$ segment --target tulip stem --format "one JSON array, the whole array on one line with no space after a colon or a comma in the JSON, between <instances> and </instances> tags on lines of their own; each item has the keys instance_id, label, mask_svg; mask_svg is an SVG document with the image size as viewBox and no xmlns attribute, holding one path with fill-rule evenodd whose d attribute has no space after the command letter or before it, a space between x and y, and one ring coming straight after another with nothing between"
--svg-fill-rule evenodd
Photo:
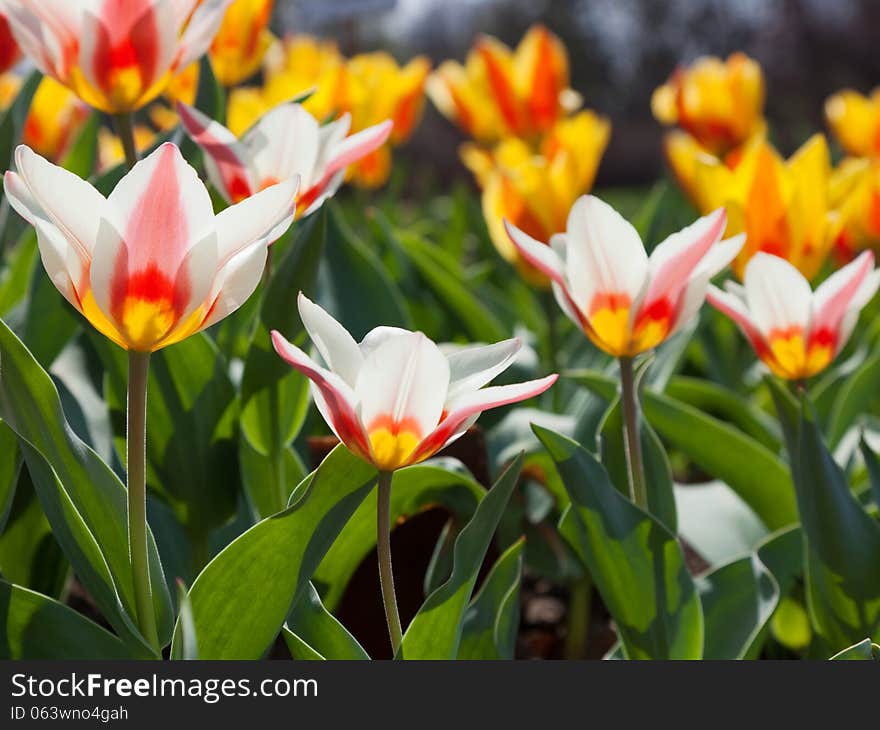
<instances>
[{"instance_id":1,"label":"tulip stem","mask_svg":"<svg viewBox=\"0 0 880 730\"><path fill-rule=\"evenodd\" d=\"M393 472L380 470L378 479L377 502L377 547L381 590L384 607L393 653L397 654L402 638L402 631L395 593L390 543L390 508L391 486Z\"/></svg>"},{"instance_id":2,"label":"tulip stem","mask_svg":"<svg viewBox=\"0 0 880 730\"><path fill-rule=\"evenodd\" d=\"M146 421L147 387L150 352L129 351L128 358L129 373L127 405L127 486L129 554L131 565L138 626L149 644L158 652L159 646L149 573L146 506Z\"/></svg>"},{"instance_id":3,"label":"tulip stem","mask_svg":"<svg viewBox=\"0 0 880 730\"><path fill-rule=\"evenodd\" d=\"M634 503L647 511L648 504L639 426L639 406L634 377L632 357L619 358L621 385L621 400L623 412L626 449L626 458L630 485L631 497Z\"/></svg>"},{"instance_id":4,"label":"tulip stem","mask_svg":"<svg viewBox=\"0 0 880 730\"><path fill-rule=\"evenodd\" d=\"M130 113L121 113L113 116L113 121L119 138L123 147L126 163L129 169L133 168L139 159L134 136L134 131L132 117Z\"/></svg>"}]
</instances>

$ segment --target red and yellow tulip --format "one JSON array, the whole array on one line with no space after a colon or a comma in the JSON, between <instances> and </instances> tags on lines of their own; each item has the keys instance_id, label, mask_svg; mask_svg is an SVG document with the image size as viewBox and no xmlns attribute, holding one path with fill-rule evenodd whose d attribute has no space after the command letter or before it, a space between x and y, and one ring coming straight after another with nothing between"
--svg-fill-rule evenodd
<instances>
[{"instance_id":1,"label":"red and yellow tulip","mask_svg":"<svg viewBox=\"0 0 880 730\"><path fill-rule=\"evenodd\" d=\"M503 258L513 264L528 281L538 285L549 286L549 279L526 260L512 243L504 228L503 220L507 220L539 240L549 240L552 235L564 231L568 213L577 198L590 190L610 134L610 122L590 111L586 110L556 124L545 137L539 155L523 140L511 138L499 143L491 153L471 143L462 147L462 159L475 175L482 190L482 208L492 241Z\"/></svg>"},{"instance_id":2,"label":"red and yellow tulip","mask_svg":"<svg viewBox=\"0 0 880 730\"><path fill-rule=\"evenodd\" d=\"M219 321L237 309L249 297L261 279L269 243L283 233L293 220L298 180L290 179L276 184L215 216L207 189L173 144L167 143L135 165L106 198L81 178L48 162L25 146L19 146L15 154L17 171L4 174L5 195L14 209L35 227L43 265L56 288L96 329L124 349L140 352L155 351L183 339Z\"/></svg>"},{"instance_id":3,"label":"red and yellow tulip","mask_svg":"<svg viewBox=\"0 0 880 730\"><path fill-rule=\"evenodd\" d=\"M548 241L539 241L512 224L505 222L508 234L522 256L551 280L555 297L561 309L589 338L597 347L615 357L629 358L654 348L670 337L696 315L704 300L710 278L727 266L744 244L742 234L721 242L726 222L724 210L718 210L667 238L648 255L636 229L610 206L594 196L578 198L568 216L565 232L556 234Z\"/></svg>"},{"instance_id":4,"label":"red and yellow tulip","mask_svg":"<svg viewBox=\"0 0 880 730\"><path fill-rule=\"evenodd\" d=\"M650 106L656 119L666 125L676 125L690 135L707 151L721 156L740 145L765 128L763 109L765 93L763 73L758 63L742 53L733 53L724 61L716 57L701 57L689 66L677 69L667 83L657 88L653 94Z\"/></svg>"},{"instance_id":5,"label":"red and yellow tulip","mask_svg":"<svg viewBox=\"0 0 880 730\"><path fill-rule=\"evenodd\" d=\"M766 253L755 254L746 267L743 287L730 281L725 292L711 285L707 299L711 304L735 321L754 348L757 355L776 375L789 380L802 380L813 376L825 369L843 348L852 333L861 310L874 296L880 284L880 270L875 270L873 252L864 252L857 259L833 274L812 293L808 282L795 267L783 259Z\"/></svg>"},{"instance_id":6,"label":"red and yellow tulip","mask_svg":"<svg viewBox=\"0 0 880 730\"><path fill-rule=\"evenodd\" d=\"M825 137L817 133L811 138L787 161L760 135L743 148L737 162L732 166L684 141L670 157L680 179L687 179L690 195L702 213L725 206L728 216L727 234L747 233L746 243L734 263L734 271L741 279L749 259L760 250L786 259L808 278L814 277L826 259L833 242L833 234L830 198L830 155Z\"/></svg>"},{"instance_id":7,"label":"red and yellow tulip","mask_svg":"<svg viewBox=\"0 0 880 730\"><path fill-rule=\"evenodd\" d=\"M829 97L825 104L825 114L827 122L834 136L849 155L856 157L880 157L880 87L867 96L849 89L843 90Z\"/></svg>"},{"instance_id":8,"label":"red and yellow tulip","mask_svg":"<svg viewBox=\"0 0 880 730\"><path fill-rule=\"evenodd\" d=\"M275 40L268 28L273 9L273 0L234 0L227 10L220 28L211 45L209 54L214 74L220 83L229 87L239 84L255 74L259 69L266 52Z\"/></svg>"},{"instance_id":9,"label":"red and yellow tulip","mask_svg":"<svg viewBox=\"0 0 880 730\"><path fill-rule=\"evenodd\" d=\"M529 29L514 51L494 37L484 35L478 39L463 65L455 61L446 61L432 74L428 83L428 92L436 107L467 134L482 143L495 143L507 137L532 138L548 132L558 121L581 106L580 96L569 88L569 67L566 49L560 40L544 26L536 25Z\"/></svg>"},{"instance_id":10,"label":"red and yellow tulip","mask_svg":"<svg viewBox=\"0 0 880 730\"><path fill-rule=\"evenodd\" d=\"M391 471L426 460L465 433L483 411L522 401L545 392L556 380L556 375L518 384L483 387L511 365L522 343L516 338L486 346L465 347L447 354L423 334L394 327L376 327L358 344L341 324L300 293L298 300L300 316L325 365L318 363L276 331L271 332L275 350L285 361L312 380L312 395L319 410L330 428L351 452L383 471Z\"/></svg>"},{"instance_id":11,"label":"red and yellow tulip","mask_svg":"<svg viewBox=\"0 0 880 730\"><path fill-rule=\"evenodd\" d=\"M140 108L161 94L175 75L206 52L221 23L230 0L119 0L95 3L90 0L0 0L0 11L6 14L10 28L23 53L45 74L71 89L89 105L111 114L127 113Z\"/></svg>"}]
</instances>

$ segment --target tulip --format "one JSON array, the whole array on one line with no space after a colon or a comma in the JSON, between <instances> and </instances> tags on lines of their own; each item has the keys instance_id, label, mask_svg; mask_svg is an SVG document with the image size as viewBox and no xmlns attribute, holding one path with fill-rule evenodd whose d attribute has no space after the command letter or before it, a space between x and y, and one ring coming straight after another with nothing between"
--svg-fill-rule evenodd
<instances>
[{"instance_id":1,"label":"tulip","mask_svg":"<svg viewBox=\"0 0 880 730\"><path fill-rule=\"evenodd\" d=\"M462 159L475 175L482 190L482 208L492 242L502 257L514 265L526 281L542 287L549 287L549 279L523 257L507 235L503 221L507 220L536 239L549 240L552 235L564 231L568 213L577 198L590 190L610 134L610 124L606 119L587 110L556 124L546 137L542 146L543 154L535 154L524 141L512 138L501 142L492 153L471 144L462 146Z\"/></svg>"},{"instance_id":2,"label":"tulip","mask_svg":"<svg viewBox=\"0 0 880 730\"><path fill-rule=\"evenodd\" d=\"M867 251L829 277L813 293L808 282L797 269L784 259L765 253L756 254L746 267L744 286L729 282L725 292L711 285L707 298L712 305L736 322L761 359L774 374L789 380L802 381L820 372L830 364L847 342L857 322L860 311L873 297L880 285L880 270L874 270L874 253Z\"/></svg>"},{"instance_id":3,"label":"tulip","mask_svg":"<svg viewBox=\"0 0 880 730\"><path fill-rule=\"evenodd\" d=\"M108 0L99 4L89 0L0 0L0 11L6 14L12 32L21 49L42 72L70 88L89 105L111 114L127 114L138 109L161 94L173 76L205 53L222 21L225 10L232 0L203 0L196 8L197 0Z\"/></svg>"},{"instance_id":4,"label":"tulip","mask_svg":"<svg viewBox=\"0 0 880 730\"><path fill-rule=\"evenodd\" d=\"M297 304L304 325L325 365L318 363L274 330L271 337L276 351L289 364L310 379L314 401L329 427L351 452L379 469L377 536L382 593L393 649L398 650L402 635L394 594L389 537L390 486L393 471L429 458L465 433L482 411L514 403L542 394L556 381L557 375L514 385L483 387L511 364L521 344L515 339L486 346L468 347L447 355L422 333L391 327L377 327L358 344L345 328L301 293Z\"/></svg>"},{"instance_id":5,"label":"tulip","mask_svg":"<svg viewBox=\"0 0 880 730\"><path fill-rule=\"evenodd\" d=\"M831 175L830 202L834 210L833 223L834 252L837 258L843 262L850 261L859 251L869 248L880 251L880 160L871 158L845 158Z\"/></svg>"},{"instance_id":6,"label":"tulip","mask_svg":"<svg viewBox=\"0 0 880 730\"><path fill-rule=\"evenodd\" d=\"M677 125L688 133L705 149L715 154L722 154L743 143L766 126L762 116L765 93L763 74L758 63L741 52L729 55L727 62L715 57L701 57L689 66L677 69L668 82L655 90L651 100L652 113L662 124Z\"/></svg>"},{"instance_id":7,"label":"tulip","mask_svg":"<svg viewBox=\"0 0 880 730\"><path fill-rule=\"evenodd\" d=\"M5 172L5 193L12 207L35 227L43 265L56 288L98 331L129 352L127 456L128 537L138 624L145 639L158 653L159 647L150 586L147 545L145 455L147 378L150 353L179 341L215 323L236 310L253 292L261 278L269 242L283 233L293 219L297 180L286 180L215 216L208 191L174 145L167 142L133 168L106 198L81 178L46 161L24 145L14 153L18 172Z\"/></svg>"},{"instance_id":8,"label":"tulip","mask_svg":"<svg viewBox=\"0 0 880 730\"><path fill-rule=\"evenodd\" d=\"M493 143L510 136L530 138L544 134L567 114L579 108L582 99L569 88L569 65L565 48L559 39L541 25L531 27L514 51L490 35L480 37L468 55L464 66L454 61L445 61L429 79L428 93L437 108L471 137L483 143Z\"/></svg>"},{"instance_id":9,"label":"tulip","mask_svg":"<svg viewBox=\"0 0 880 730\"><path fill-rule=\"evenodd\" d=\"M0 14L0 74L3 74L14 66L18 60L19 56L19 50L14 38L11 33L8 22L3 14Z\"/></svg>"},{"instance_id":10,"label":"tulip","mask_svg":"<svg viewBox=\"0 0 880 730\"><path fill-rule=\"evenodd\" d=\"M747 233L746 243L733 265L734 272L741 279L748 260L759 250L781 256L793 264L808 278L814 277L826 259L833 242L829 193L831 171L829 150L825 138L818 133L812 137L787 161L783 160L772 146L759 136L742 148L738 161L731 167L718 158L696 150L693 158L682 154L677 160L684 170L678 177L690 180L693 201L703 214L724 206L728 214L728 235ZM677 151L687 150L686 144Z\"/></svg>"},{"instance_id":11,"label":"tulip","mask_svg":"<svg viewBox=\"0 0 880 730\"><path fill-rule=\"evenodd\" d=\"M648 504L633 369L633 358L640 353L653 349L674 334L696 315L704 300L709 280L731 262L745 242L742 235L721 242L726 223L725 211L720 209L704 217L657 245L649 257L635 228L610 206L594 196L582 196L569 212L565 233L555 234L547 245L506 221L509 236L524 258L551 280L554 294L561 309L597 347L619 359L621 391L632 501L646 509Z\"/></svg>"},{"instance_id":12,"label":"tulip","mask_svg":"<svg viewBox=\"0 0 880 730\"><path fill-rule=\"evenodd\" d=\"M88 108L74 94L48 76L40 82L32 100L23 131L23 142L41 155L53 160L60 160L66 153L88 116Z\"/></svg>"},{"instance_id":13,"label":"tulip","mask_svg":"<svg viewBox=\"0 0 880 730\"><path fill-rule=\"evenodd\" d=\"M265 54L275 39L267 27L271 18L273 7L273 0L234 0L227 10L220 28L211 45L209 53L213 71L218 81L225 86L233 86L254 75L258 70Z\"/></svg>"},{"instance_id":14,"label":"tulip","mask_svg":"<svg viewBox=\"0 0 880 730\"><path fill-rule=\"evenodd\" d=\"M307 215L320 207L325 200L333 195L342 183L347 166L380 147L391 132L391 122L387 121L348 136L351 117L344 115L334 122L322 126L299 104L289 103L277 107L265 116L239 140L225 127L193 108L179 103L178 110L184 126L191 137L205 152L206 168L211 181L227 202L239 202L280 181L299 175L302 191L296 207L300 215Z\"/></svg>"},{"instance_id":15,"label":"tulip","mask_svg":"<svg viewBox=\"0 0 880 730\"><path fill-rule=\"evenodd\" d=\"M848 154L857 157L880 157L880 87L866 96L850 89L843 90L829 97L825 104L825 114L827 122L834 136Z\"/></svg>"}]
</instances>

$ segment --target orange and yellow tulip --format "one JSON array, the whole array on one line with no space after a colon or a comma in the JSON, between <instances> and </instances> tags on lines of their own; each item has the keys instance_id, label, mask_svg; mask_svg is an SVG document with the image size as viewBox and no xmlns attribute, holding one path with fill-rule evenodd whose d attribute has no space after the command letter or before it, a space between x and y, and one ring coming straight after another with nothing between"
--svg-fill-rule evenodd
<instances>
[{"instance_id":1,"label":"orange and yellow tulip","mask_svg":"<svg viewBox=\"0 0 880 730\"><path fill-rule=\"evenodd\" d=\"M711 155L698 151L689 159L682 153L678 163L685 165L692 184L692 198L701 212L705 213L724 206L728 214L727 236L743 232L747 234L746 244L732 265L736 274L741 279L747 263L756 252L763 251L786 259L809 279L818 273L833 243L830 198L830 155L825 137L819 133L811 138L787 161L760 135L743 148L740 158L731 166Z\"/></svg>"},{"instance_id":2,"label":"orange and yellow tulip","mask_svg":"<svg viewBox=\"0 0 880 730\"><path fill-rule=\"evenodd\" d=\"M834 211L834 251L839 261L848 261L864 249L880 250L880 160L850 157L844 159L832 173L830 191L830 198Z\"/></svg>"},{"instance_id":3,"label":"orange and yellow tulip","mask_svg":"<svg viewBox=\"0 0 880 730\"><path fill-rule=\"evenodd\" d=\"M255 74L259 69L266 52L275 40L268 28L273 9L273 0L235 0L227 10L220 28L211 45L209 52L213 72L220 83L228 87L238 84Z\"/></svg>"},{"instance_id":4,"label":"orange and yellow tulip","mask_svg":"<svg viewBox=\"0 0 880 730\"><path fill-rule=\"evenodd\" d=\"M514 51L492 36L483 36L478 39L463 65L455 61L446 61L432 74L428 83L428 92L437 108L468 135L483 143L494 143L506 137L532 138L546 133L562 118L580 107L581 100L578 94L569 88L569 66L566 50L561 41L544 26L536 25L529 29Z\"/></svg>"},{"instance_id":5,"label":"orange and yellow tulip","mask_svg":"<svg viewBox=\"0 0 880 730\"><path fill-rule=\"evenodd\" d=\"M867 96L852 90L845 89L829 97L825 104L825 114L827 122L834 136L848 154L857 157L880 157L880 87Z\"/></svg>"},{"instance_id":6,"label":"orange and yellow tulip","mask_svg":"<svg viewBox=\"0 0 880 730\"><path fill-rule=\"evenodd\" d=\"M507 220L534 238L545 241L565 230L568 213L575 201L591 188L603 153L610 135L610 122L586 109L571 118L558 122L544 139L541 154L535 154L529 145L521 139L510 138L502 142L491 152L470 143L462 147L462 160L474 174L482 190L482 208L491 239L502 257L514 265L525 279L537 285L550 286L547 277L527 261L513 244L504 228L503 220Z\"/></svg>"},{"instance_id":7,"label":"orange and yellow tulip","mask_svg":"<svg viewBox=\"0 0 880 730\"><path fill-rule=\"evenodd\" d=\"M677 69L666 83L655 90L651 100L652 111L656 119L666 125L676 125L688 133L705 149L715 154L722 155L746 141L764 128L763 109L765 90L763 74L758 63L742 53L733 53L724 61L716 57L701 57L689 66Z\"/></svg>"}]
</instances>

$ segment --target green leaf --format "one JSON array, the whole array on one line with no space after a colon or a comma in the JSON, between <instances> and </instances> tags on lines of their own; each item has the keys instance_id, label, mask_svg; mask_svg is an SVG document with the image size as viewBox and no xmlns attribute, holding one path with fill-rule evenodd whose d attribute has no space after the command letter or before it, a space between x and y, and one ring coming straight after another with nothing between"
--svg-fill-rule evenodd
<instances>
[{"instance_id":1,"label":"green leaf","mask_svg":"<svg viewBox=\"0 0 880 730\"><path fill-rule=\"evenodd\" d=\"M201 659L258 659L264 654L280 631L291 606L305 590L313 572L350 517L372 489L376 481L376 470L339 445L302 486L304 493L292 506L258 523L228 545L208 564L191 587L189 595ZM177 623L172 648L182 641L182 625Z\"/></svg>"},{"instance_id":2,"label":"green leaf","mask_svg":"<svg viewBox=\"0 0 880 730\"><path fill-rule=\"evenodd\" d=\"M645 417L660 436L684 453L699 467L714 477L723 481L738 493L771 530L797 522L797 511L790 475L784 463L771 451L735 427L668 396L645 389L642 398ZM607 398L615 389L614 379L594 371L575 371L567 374L598 395Z\"/></svg>"},{"instance_id":3,"label":"green leaf","mask_svg":"<svg viewBox=\"0 0 880 730\"><path fill-rule=\"evenodd\" d=\"M0 579L0 616L2 620L3 630L0 634L0 659L54 660L63 659L127 659L138 658L116 637L72 609L46 596Z\"/></svg>"},{"instance_id":4,"label":"green leaf","mask_svg":"<svg viewBox=\"0 0 880 730\"><path fill-rule=\"evenodd\" d=\"M180 632L181 640L172 647L171 659L178 660L199 660L198 644L192 608L187 589L182 580L178 579L177 583L178 593L178 621L180 625Z\"/></svg>"},{"instance_id":5,"label":"green leaf","mask_svg":"<svg viewBox=\"0 0 880 730\"><path fill-rule=\"evenodd\" d=\"M293 659L310 660L320 659L347 660L360 660L369 659L368 655L358 642L348 631L324 606L314 586L310 582L307 589L294 606L283 629L283 637L291 653Z\"/></svg>"},{"instance_id":6,"label":"green leaf","mask_svg":"<svg viewBox=\"0 0 880 730\"><path fill-rule=\"evenodd\" d=\"M831 657L831 660L872 660L880 663L880 646L872 642L870 638L865 639L843 650Z\"/></svg>"},{"instance_id":7,"label":"green leaf","mask_svg":"<svg viewBox=\"0 0 880 730\"><path fill-rule=\"evenodd\" d=\"M34 269L41 266L37 247L35 234L31 231L6 255L4 267L0 268L0 316L5 316L26 297ZM0 241L3 240L2 223L0 223ZM6 203L0 203L1 208ZM4 245L0 244L0 250Z\"/></svg>"},{"instance_id":8,"label":"green leaf","mask_svg":"<svg viewBox=\"0 0 880 730\"><path fill-rule=\"evenodd\" d=\"M412 327L403 299L373 250L366 246L350 229L343 220L338 207L332 202L323 206L328 209L327 222L327 232L324 261L320 276L320 303L359 340L379 323L390 326Z\"/></svg>"},{"instance_id":9,"label":"green leaf","mask_svg":"<svg viewBox=\"0 0 880 730\"><path fill-rule=\"evenodd\" d=\"M771 573L755 553L721 566L696 579L705 621L705 638L703 659L732 659L755 658L760 649L761 639L780 598L779 588Z\"/></svg>"},{"instance_id":10,"label":"green leaf","mask_svg":"<svg viewBox=\"0 0 880 730\"><path fill-rule=\"evenodd\" d=\"M470 521L462 530L456 541L452 574L446 582L429 595L406 630L395 658L416 659L453 659L457 656L461 639L464 616L482 563L494 533L519 477L522 461L521 453L503 473L492 488L483 498Z\"/></svg>"},{"instance_id":11,"label":"green leaf","mask_svg":"<svg viewBox=\"0 0 880 730\"><path fill-rule=\"evenodd\" d=\"M191 536L205 536L213 529L225 523L234 515L239 484L236 443L238 414L236 393L228 374L226 364L212 340L204 333L198 333L172 346L153 353L150 360L147 406L147 442L148 486L166 500ZM117 446L122 460L125 452L124 428L127 379L127 354L95 331L89 336L105 368L107 397L119 428Z\"/></svg>"},{"instance_id":12,"label":"green leaf","mask_svg":"<svg viewBox=\"0 0 880 730\"><path fill-rule=\"evenodd\" d=\"M863 436L860 442L860 450L862 454L869 477L869 482L873 503L880 508L880 461L875 453L869 446Z\"/></svg>"},{"instance_id":13,"label":"green leaf","mask_svg":"<svg viewBox=\"0 0 880 730\"><path fill-rule=\"evenodd\" d=\"M290 446L283 449L283 471L278 471L276 462L254 449L247 438L240 438L239 443L239 459L242 481L251 515L258 521L274 513L287 504L292 485L298 485L308 472L295 452Z\"/></svg>"},{"instance_id":14,"label":"green leaf","mask_svg":"<svg viewBox=\"0 0 880 730\"><path fill-rule=\"evenodd\" d=\"M93 111L77 136L62 162L62 166L82 179L88 179L94 170L97 155L98 141L98 132L100 128L101 117L99 113Z\"/></svg>"},{"instance_id":15,"label":"green leaf","mask_svg":"<svg viewBox=\"0 0 880 730\"><path fill-rule=\"evenodd\" d=\"M19 452L17 439L15 433L0 419L0 534L2 534L9 516L15 494L16 485L18 481L22 457Z\"/></svg>"},{"instance_id":16,"label":"green leaf","mask_svg":"<svg viewBox=\"0 0 880 730\"><path fill-rule=\"evenodd\" d=\"M49 376L4 323L0 320L0 415L16 433L38 496L56 537L79 577L108 621L126 641L139 644L147 650L130 617L134 615L133 581L128 557L126 489L113 471L72 432L64 417L56 388ZM171 604L155 544L150 533L149 541L151 581L160 639L167 639L171 629Z\"/></svg>"},{"instance_id":17,"label":"green leaf","mask_svg":"<svg viewBox=\"0 0 880 730\"><path fill-rule=\"evenodd\" d=\"M4 111L0 113L0 165L4 170L13 168L13 155L15 148L21 140L21 133L34 95L42 79L42 74L34 69L28 76L20 88L12 104ZM0 197L2 197L2 190L0 190Z\"/></svg>"},{"instance_id":18,"label":"green leaf","mask_svg":"<svg viewBox=\"0 0 880 730\"><path fill-rule=\"evenodd\" d=\"M647 486L649 511L674 534L677 532L677 514L670 466L664 449L657 435L645 421L640 410L639 417L639 429ZM617 489L624 495L629 495L629 481L626 452L623 414L620 399L617 397L606 413L600 429L600 459Z\"/></svg>"},{"instance_id":19,"label":"green leaf","mask_svg":"<svg viewBox=\"0 0 880 730\"><path fill-rule=\"evenodd\" d=\"M873 520L852 493L842 471L826 448L807 401L802 401L796 441L789 444L794 481L805 540L805 566L808 604L815 627L832 648L849 646L865 636L873 636L880 628L880 538L880 524Z\"/></svg>"},{"instance_id":20,"label":"green leaf","mask_svg":"<svg viewBox=\"0 0 880 730\"><path fill-rule=\"evenodd\" d=\"M827 434L829 448L833 450L840 442L847 430L855 426L858 416L865 411L867 407L880 389L880 355L876 355L867 359L855 372L845 379L834 400L829 419Z\"/></svg>"},{"instance_id":21,"label":"green leaf","mask_svg":"<svg viewBox=\"0 0 880 730\"><path fill-rule=\"evenodd\" d=\"M470 475L455 472L427 463L401 469L395 473L391 493L390 522L393 526L402 518L417 514L431 507L439 505L449 511L456 524L463 525L471 518L486 490L475 482ZM314 583L321 593L325 605L332 610L337 606L351 577L358 566L376 546L376 500L368 499L360 505L324 558L314 576Z\"/></svg>"},{"instance_id":22,"label":"green leaf","mask_svg":"<svg viewBox=\"0 0 880 730\"><path fill-rule=\"evenodd\" d=\"M682 550L675 537L661 522L632 503L615 488L603 466L588 452L572 440L536 426L535 431L552 458L569 494L572 503L560 522L560 530L586 565L617 626L627 658L684 659L700 658L703 650L703 616L696 589L685 564Z\"/></svg>"},{"instance_id":23,"label":"green leaf","mask_svg":"<svg viewBox=\"0 0 880 730\"><path fill-rule=\"evenodd\" d=\"M465 613L458 659L513 659L520 615L519 600L522 577L524 539L520 539L506 550L499 558L486 578L484 583Z\"/></svg>"},{"instance_id":24,"label":"green leaf","mask_svg":"<svg viewBox=\"0 0 880 730\"><path fill-rule=\"evenodd\" d=\"M37 361L49 367L76 333L83 319L58 291L44 270L42 264L33 268L29 288L23 327L21 331L21 339ZM47 326L47 322L51 322L51 326Z\"/></svg>"}]
</instances>

